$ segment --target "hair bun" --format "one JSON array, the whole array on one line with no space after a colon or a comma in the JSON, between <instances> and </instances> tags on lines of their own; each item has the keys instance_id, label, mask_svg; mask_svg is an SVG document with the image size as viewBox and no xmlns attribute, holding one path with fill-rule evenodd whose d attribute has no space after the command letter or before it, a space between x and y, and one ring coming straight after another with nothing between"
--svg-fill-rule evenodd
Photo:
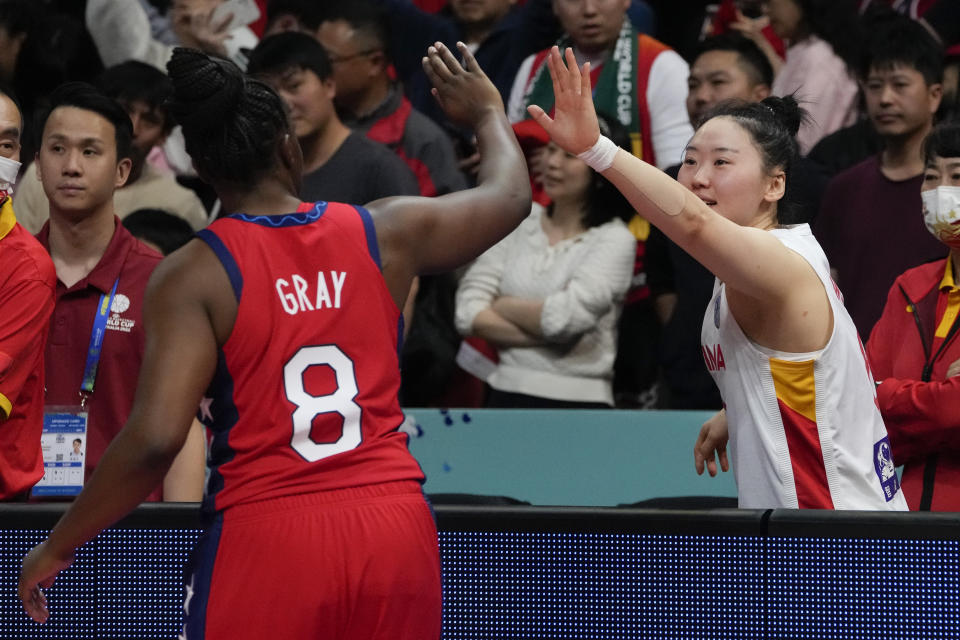
<instances>
[{"instance_id":1,"label":"hair bun","mask_svg":"<svg viewBox=\"0 0 960 640\"><path fill-rule=\"evenodd\" d=\"M806 112L801 108L793 95L788 95L783 97L770 96L762 100L761 103L770 109L784 128L790 133L791 137L795 137L799 130L801 124L806 118Z\"/></svg>"},{"instance_id":2,"label":"hair bun","mask_svg":"<svg viewBox=\"0 0 960 640\"><path fill-rule=\"evenodd\" d=\"M223 122L225 114L235 108L242 95L245 80L241 71L232 63L215 59L197 50L177 47L166 66L174 88L174 96L169 107L175 118L184 128L207 127Z\"/></svg>"}]
</instances>

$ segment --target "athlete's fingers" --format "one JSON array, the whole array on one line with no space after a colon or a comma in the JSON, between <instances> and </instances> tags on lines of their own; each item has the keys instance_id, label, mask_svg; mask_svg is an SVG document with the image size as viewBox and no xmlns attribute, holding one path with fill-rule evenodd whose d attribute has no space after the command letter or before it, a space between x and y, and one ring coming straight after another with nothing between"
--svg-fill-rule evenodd
<instances>
[{"instance_id":1,"label":"athlete's fingers","mask_svg":"<svg viewBox=\"0 0 960 640\"><path fill-rule=\"evenodd\" d=\"M436 73L428 57L424 57L422 60L422 65L424 70L427 75L431 85L432 85L430 91L433 96L441 108L445 110L443 100L437 87L443 85L446 81Z\"/></svg>"},{"instance_id":2,"label":"athlete's fingers","mask_svg":"<svg viewBox=\"0 0 960 640\"><path fill-rule=\"evenodd\" d=\"M441 109L445 110L444 103L437 88L435 87L431 87L430 92Z\"/></svg>"},{"instance_id":3,"label":"athlete's fingers","mask_svg":"<svg viewBox=\"0 0 960 640\"><path fill-rule=\"evenodd\" d=\"M446 68L453 76L463 72L463 69L459 62L450 50L440 42L438 42L434 45L437 50L438 56Z\"/></svg>"},{"instance_id":4,"label":"athlete's fingers","mask_svg":"<svg viewBox=\"0 0 960 640\"><path fill-rule=\"evenodd\" d=\"M464 68L469 72L482 74L483 70L479 65L470 50L465 43L458 41L457 46L464 61Z\"/></svg>"},{"instance_id":5,"label":"athlete's fingers","mask_svg":"<svg viewBox=\"0 0 960 640\"><path fill-rule=\"evenodd\" d=\"M704 469L704 465L706 461L711 454L710 448L706 446L706 441L708 430L706 423L701 429L696 440L694 448L695 468L698 475L702 475Z\"/></svg>"},{"instance_id":6,"label":"athlete's fingers","mask_svg":"<svg viewBox=\"0 0 960 640\"><path fill-rule=\"evenodd\" d=\"M565 55L567 70L567 74L569 85L569 89L577 95L581 95L581 90L582 78L580 68L576 61L573 51L571 47L565 48Z\"/></svg>"},{"instance_id":7,"label":"athlete's fingers","mask_svg":"<svg viewBox=\"0 0 960 640\"><path fill-rule=\"evenodd\" d=\"M423 69L429 80L432 87L435 87L440 81L433 69L428 56L423 56L421 60L421 64Z\"/></svg>"},{"instance_id":8,"label":"athlete's fingers","mask_svg":"<svg viewBox=\"0 0 960 640\"><path fill-rule=\"evenodd\" d=\"M560 68L561 63L559 56L559 50L557 46L553 46L546 60L549 74L552 84L555 96L555 101L559 99L565 92L565 87L561 75L562 71Z\"/></svg>"},{"instance_id":9,"label":"athlete's fingers","mask_svg":"<svg viewBox=\"0 0 960 640\"><path fill-rule=\"evenodd\" d=\"M546 114L542 108L536 105L531 105L527 107L527 111L535 121L549 133L553 123L553 120L550 116Z\"/></svg>"},{"instance_id":10,"label":"athlete's fingers","mask_svg":"<svg viewBox=\"0 0 960 640\"><path fill-rule=\"evenodd\" d=\"M719 455L720 463L722 471L727 472L729 469L729 465L726 448L724 447L720 449Z\"/></svg>"},{"instance_id":11,"label":"athlete's fingers","mask_svg":"<svg viewBox=\"0 0 960 640\"><path fill-rule=\"evenodd\" d=\"M583 64L581 75L581 95L590 97L592 101L592 94L590 70L591 70L590 62L588 61Z\"/></svg>"},{"instance_id":12,"label":"athlete's fingers","mask_svg":"<svg viewBox=\"0 0 960 640\"><path fill-rule=\"evenodd\" d=\"M438 42L434 46L429 47L427 55L428 63L425 67L432 80L436 78L435 86L448 82L453 78L453 74L444 62L440 55L439 47L444 46Z\"/></svg>"},{"instance_id":13,"label":"athlete's fingers","mask_svg":"<svg viewBox=\"0 0 960 640\"><path fill-rule=\"evenodd\" d=\"M49 612L46 597L38 586L34 586L33 588L28 590L25 594L21 594L21 599L28 614L35 622L42 623L46 621L49 617Z\"/></svg>"}]
</instances>

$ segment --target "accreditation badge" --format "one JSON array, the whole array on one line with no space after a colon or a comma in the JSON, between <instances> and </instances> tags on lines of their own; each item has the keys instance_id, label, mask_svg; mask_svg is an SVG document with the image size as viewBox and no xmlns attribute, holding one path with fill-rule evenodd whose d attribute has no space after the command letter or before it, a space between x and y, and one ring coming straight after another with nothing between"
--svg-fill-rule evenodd
<instances>
[{"instance_id":1,"label":"accreditation badge","mask_svg":"<svg viewBox=\"0 0 960 640\"><path fill-rule=\"evenodd\" d=\"M87 438L88 414L87 409L77 406L45 406L41 445L44 468L44 476L32 489L32 497L71 497L79 494L84 484L85 462Z\"/></svg>"}]
</instances>

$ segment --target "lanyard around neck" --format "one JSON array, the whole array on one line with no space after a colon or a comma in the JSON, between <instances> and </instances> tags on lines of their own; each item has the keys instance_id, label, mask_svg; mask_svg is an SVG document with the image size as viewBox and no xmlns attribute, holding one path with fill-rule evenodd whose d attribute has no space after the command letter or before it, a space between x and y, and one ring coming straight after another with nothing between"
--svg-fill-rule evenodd
<instances>
[{"instance_id":1,"label":"lanyard around neck","mask_svg":"<svg viewBox=\"0 0 960 640\"><path fill-rule=\"evenodd\" d=\"M80 391L81 401L81 406L85 405L86 398L93 393L99 363L108 319L119 281L119 277L115 282L109 294L101 294L94 320Z\"/></svg>"}]
</instances>

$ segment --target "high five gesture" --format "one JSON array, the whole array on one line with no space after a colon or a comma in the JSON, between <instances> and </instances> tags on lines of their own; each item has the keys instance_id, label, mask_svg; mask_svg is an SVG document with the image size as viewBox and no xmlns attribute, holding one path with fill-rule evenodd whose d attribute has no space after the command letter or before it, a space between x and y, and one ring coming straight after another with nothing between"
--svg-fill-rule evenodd
<instances>
[{"instance_id":1,"label":"high five gesture","mask_svg":"<svg viewBox=\"0 0 960 640\"><path fill-rule=\"evenodd\" d=\"M545 113L541 107L534 105L528 106L528 112L550 135L552 140L566 151L576 154L589 150L598 140L600 133L592 96L589 61L581 68L577 65L572 49L568 47L564 53L566 60L562 57L558 47L554 46L546 59L555 94L555 105L553 117Z\"/></svg>"}]
</instances>

